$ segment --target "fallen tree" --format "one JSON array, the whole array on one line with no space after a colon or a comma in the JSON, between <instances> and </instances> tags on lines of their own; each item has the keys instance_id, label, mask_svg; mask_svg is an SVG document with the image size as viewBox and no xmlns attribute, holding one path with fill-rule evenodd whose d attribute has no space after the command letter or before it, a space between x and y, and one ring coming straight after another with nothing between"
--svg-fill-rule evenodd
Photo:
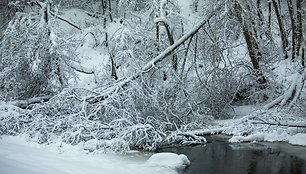
<instances>
[{"instance_id":1,"label":"fallen tree","mask_svg":"<svg viewBox=\"0 0 306 174\"><path fill-rule=\"evenodd\" d=\"M292 123L288 122L283 122L271 121L265 122L267 121L253 121L252 124L262 124L277 126L293 127L298 128L306 128L306 124L293 122Z\"/></svg>"},{"instance_id":2,"label":"fallen tree","mask_svg":"<svg viewBox=\"0 0 306 174\"><path fill-rule=\"evenodd\" d=\"M91 103L94 103L103 100L113 93L114 93L123 88L129 83L134 80L141 76L141 75L146 73L150 71L151 69L156 68L156 64L160 62L166 58L170 55L179 47L186 41L191 38L212 18L215 13L214 12L218 10L221 6L220 3L205 19L201 21L187 33L184 35L161 53L143 66L142 69L133 75L127 78L118 80L118 81L112 84L105 87L106 86L104 86L99 89L100 93L99 95L89 96L85 99L87 101Z\"/></svg>"}]
</instances>

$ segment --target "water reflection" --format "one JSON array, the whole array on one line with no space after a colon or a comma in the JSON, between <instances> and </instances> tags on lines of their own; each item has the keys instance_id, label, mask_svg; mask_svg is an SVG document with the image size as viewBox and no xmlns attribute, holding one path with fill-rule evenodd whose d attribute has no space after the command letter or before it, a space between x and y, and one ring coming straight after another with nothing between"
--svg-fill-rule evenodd
<instances>
[{"instance_id":1,"label":"water reflection","mask_svg":"<svg viewBox=\"0 0 306 174\"><path fill-rule=\"evenodd\" d=\"M247 174L306 174L306 160L297 157L285 152L277 144L279 143L267 144L253 144L229 144L225 142L214 141L203 146L191 147L173 147L160 149L159 152L166 152L183 153L187 155L191 162L191 166L181 173L185 174Z\"/></svg>"}]
</instances>

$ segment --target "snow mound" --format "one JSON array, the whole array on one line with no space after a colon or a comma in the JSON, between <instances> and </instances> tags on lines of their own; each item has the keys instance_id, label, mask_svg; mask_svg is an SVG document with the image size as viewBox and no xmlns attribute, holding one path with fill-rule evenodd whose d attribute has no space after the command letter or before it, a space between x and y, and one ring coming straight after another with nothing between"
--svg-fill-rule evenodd
<instances>
[{"instance_id":1,"label":"snow mound","mask_svg":"<svg viewBox=\"0 0 306 174\"><path fill-rule=\"evenodd\" d=\"M187 168L190 164L190 162L186 155L182 154L179 155L174 153L158 153L153 155L148 159L147 163L151 165L161 166L162 167L171 168L176 170L178 169L182 169Z\"/></svg>"},{"instance_id":2,"label":"snow mound","mask_svg":"<svg viewBox=\"0 0 306 174\"><path fill-rule=\"evenodd\" d=\"M306 134L299 133L297 134L292 136L287 139L289 139L289 143L295 145L299 145L306 146Z\"/></svg>"}]
</instances>

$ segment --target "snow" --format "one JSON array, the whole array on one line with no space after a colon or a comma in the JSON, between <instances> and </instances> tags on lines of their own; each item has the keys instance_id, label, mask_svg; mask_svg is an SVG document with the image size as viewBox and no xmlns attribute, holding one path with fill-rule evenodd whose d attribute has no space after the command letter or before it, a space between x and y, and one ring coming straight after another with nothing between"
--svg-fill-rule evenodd
<instances>
[{"instance_id":1,"label":"snow","mask_svg":"<svg viewBox=\"0 0 306 174\"><path fill-rule=\"evenodd\" d=\"M241 106L234 106L230 113L229 114L234 118L240 118L244 116L248 115L253 112L259 109L256 106L252 105L243 105Z\"/></svg>"},{"instance_id":2,"label":"snow","mask_svg":"<svg viewBox=\"0 0 306 174\"><path fill-rule=\"evenodd\" d=\"M176 173L176 170L184 168L191 163L184 154L179 155L170 153L162 153L153 155L146 163L145 161L147 157L130 158L126 156L121 156L113 154L86 154L96 150L100 142L94 139L80 144L77 146L71 146L63 144L53 144L45 146L27 142L24 138L18 137L3 137L0 141L0 174L13 173L43 173L47 174L52 173L88 173L92 174L97 173L127 173ZM68 9L60 14L61 17L68 20L83 30L81 31L77 30L63 21L57 20L50 34L50 39L55 47L59 44L58 40L62 37L59 33L66 33L80 40L80 45L75 51L77 55L81 58L80 63L71 61L69 65L88 73L77 73L79 81L75 84L70 84L76 87L81 87L89 89L93 89L97 87L96 83L105 80L101 78L105 75L109 64L109 50L96 46L105 40L103 33L107 32L111 38L123 29L124 26L118 22L110 23L104 31L101 22L88 16L84 11L77 9ZM305 129L291 128L280 126L253 124L252 119L253 115L258 109L256 106L250 105L234 107L231 115L235 119L223 120L218 120L215 127L211 127L208 132L218 132L222 129L224 133L234 135L229 141L233 143L242 142L267 141L271 142L282 141L297 145L306 146L306 136ZM154 64L163 59L169 53L179 46L206 22L193 12L192 8L192 1L182 0L176 1L181 9L180 13L187 33L170 47L143 67L142 71L147 71L155 66ZM290 82L296 78L295 69L300 68L289 60L274 62L275 70L276 80L280 82L284 81L289 88ZM0 117L6 117L9 115L15 115L21 112L17 107L6 105L0 103ZM246 59L248 53L244 45L237 43L238 46L232 50L232 56L239 60ZM268 114L259 119L264 121L275 122L281 119L287 119L286 122L291 119L276 113L280 115L274 119ZM160 8L161 12L160 18L156 18L154 22L163 22L170 23L165 19L163 8ZM305 119L295 119L291 124L300 123L306 123ZM127 83L134 76L121 82L121 84ZM162 0L160 6L163 7L166 1ZM104 141L101 143L109 144L113 146L110 142ZM227 6L226 5L223 14L227 12ZM100 33L93 33L99 29ZM288 92L287 98L291 96ZM111 88L110 91L116 90Z\"/></svg>"},{"instance_id":3,"label":"snow","mask_svg":"<svg viewBox=\"0 0 306 174\"><path fill-rule=\"evenodd\" d=\"M78 147L65 144L40 145L35 143L27 142L25 138L20 136L16 137L8 136L3 136L0 140L0 173L3 174L56 174L116 174L133 174L137 173L148 174L154 174L158 173L163 174L177 174L177 168L189 161L185 155L179 155L168 153L152 155L148 162L145 162L149 154L138 152L134 152L126 155L112 154L88 154L88 151L81 151ZM169 165L165 163L162 165L152 165L154 161L158 160L162 158L164 162L169 162ZM184 163L179 163L179 161L170 161L173 160L179 160Z\"/></svg>"},{"instance_id":4,"label":"snow","mask_svg":"<svg viewBox=\"0 0 306 174\"><path fill-rule=\"evenodd\" d=\"M174 153L159 153L151 156L147 162L149 164L153 166L161 166L166 168L177 169L183 169L189 166L190 164L190 162L186 155L182 154L179 155Z\"/></svg>"},{"instance_id":5,"label":"snow","mask_svg":"<svg viewBox=\"0 0 306 174\"><path fill-rule=\"evenodd\" d=\"M186 31L188 31L192 29L192 28L196 23L199 19L199 17L198 19L194 13L193 13L191 8L192 4L192 1L186 0L179 0L177 1L179 8L180 6L180 10L181 16L183 19L185 26L183 27L186 27Z\"/></svg>"},{"instance_id":6,"label":"snow","mask_svg":"<svg viewBox=\"0 0 306 174\"><path fill-rule=\"evenodd\" d=\"M288 138L290 144L297 145L301 145L306 146L306 134L299 133L297 134L292 136Z\"/></svg>"},{"instance_id":7,"label":"snow","mask_svg":"<svg viewBox=\"0 0 306 174\"><path fill-rule=\"evenodd\" d=\"M230 143L253 142L261 141L272 142L287 142L291 144L297 145L306 146L306 130L302 127L306 126L306 117L300 117L283 112L279 110L257 110L252 112L248 114L244 111L247 106L243 107L235 108L238 114L245 113L245 116L240 116L235 119L222 120L217 122L223 129L223 133L234 135L229 141Z\"/></svg>"},{"instance_id":8,"label":"snow","mask_svg":"<svg viewBox=\"0 0 306 174\"><path fill-rule=\"evenodd\" d=\"M264 141L269 142L282 141L287 142L294 145L306 146L306 134L302 133L299 133L294 135L290 135L284 132L280 133L276 131L274 131L274 132L270 134L262 133L257 133L247 136L233 136L229 141L230 143L249 142L259 142Z\"/></svg>"}]
</instances>

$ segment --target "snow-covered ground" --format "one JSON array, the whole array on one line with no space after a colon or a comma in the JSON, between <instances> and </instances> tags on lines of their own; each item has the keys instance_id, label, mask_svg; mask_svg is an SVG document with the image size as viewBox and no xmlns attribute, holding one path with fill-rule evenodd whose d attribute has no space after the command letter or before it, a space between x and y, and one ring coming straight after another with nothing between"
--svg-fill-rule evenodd
<instances>
[{"instance_id":1,"label":"snow-covered ground","mask_svg":"<svg viewBox=\"0 0 306 174\"><path fill-rule=\"evenodd\" d=\"M64 144L60 145L59 144L49 145L40 145L35 143L27 142L25 138L20 136L13 137L11 136L2 136L0 140L0 173L4 174L78 174L134 174L138 173L145 174L177 174L176 169L180 167L172 164L177 164L173 158L174 154L157 156L158 161L165 161L164 158L172 160L171 165L146 162L151 154L142 152L134 152L126 155L112 154L99 154L87 153L86 151L82 151L76 146L72 146Z\"/></svg>"},{"instance_id":2,"label":"snow-covered ground","mask_svg":"<svg viewBox=\"0 0 306 174\"><path fill-rule=\"evenodd\" d=\"M298 116L293 114L290 114L284 111L275 109L267 110L261 110L253 106L241 106L237 107L234 107L232 115L236 116L232 119L220 120L216 120L215 123L216 125L211 128L216 129L219 133L222 132L234 136L228 141L232 143L243 142L256 142L260 141L273 142L287 142L294 145L306 146L306 118L302 116ZM207 133L207 130L202 131Z\"/></svg>"}]
</instances>

